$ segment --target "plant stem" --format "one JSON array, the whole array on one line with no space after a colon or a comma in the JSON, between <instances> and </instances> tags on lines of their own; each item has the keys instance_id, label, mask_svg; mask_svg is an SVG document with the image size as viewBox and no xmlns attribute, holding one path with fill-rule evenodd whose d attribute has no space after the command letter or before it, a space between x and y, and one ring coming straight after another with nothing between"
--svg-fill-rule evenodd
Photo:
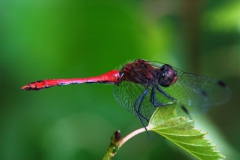
<instances>
[{"instance_id":1,"label":"plant stem","mask_svg":"<svg viewBox=\"0 0 240 160\"><path fill-rule=\"evenodd\" d=\"M119 150L123 144L136 135L145 131L145 128L141 128L139 129L134 131L129 134L120 140L118 148Z\"/></svg>"},{"instance_id":2,"label":"plant stem","mask_svg":"<svg viewBox=\"0 0 240 160\"><path fill-rule=\"evenodd\" d=\"M120 140L119 141L121 134L120 136L120 131L116 131L113 135L111 139L111 142L108 149L107 150L103 158L103 160L111 160L113 156L114 157L117 152L122 146L123 144L136 135L145 131L145 128L141 128L139 129L134 131L129 134Z\"/></svg>"}]
</instances>

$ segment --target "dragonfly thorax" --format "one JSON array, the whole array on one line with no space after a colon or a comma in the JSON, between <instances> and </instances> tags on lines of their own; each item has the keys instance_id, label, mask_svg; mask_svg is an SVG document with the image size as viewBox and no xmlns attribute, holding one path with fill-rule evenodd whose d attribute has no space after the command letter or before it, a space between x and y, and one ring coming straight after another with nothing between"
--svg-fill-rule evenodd
<instances>
[{"instance_id":1,"label":"dragonfly thorax","mask_svg":"<svg viewBox=\"0 0 240 160\"><path fill-rule=\"evenodd\" d=\"M127 64L124 66L122 68L120 72L120 77L121 77L117 83L115 84L118 84L122 82L123 81L130 81L135 83L139 83L144 85L149 86L154 83L158 83L156 72L156 69L147 62L143 60L139 59L137 60L136 60L132 63Z\"/></svg>"}]
</instances>

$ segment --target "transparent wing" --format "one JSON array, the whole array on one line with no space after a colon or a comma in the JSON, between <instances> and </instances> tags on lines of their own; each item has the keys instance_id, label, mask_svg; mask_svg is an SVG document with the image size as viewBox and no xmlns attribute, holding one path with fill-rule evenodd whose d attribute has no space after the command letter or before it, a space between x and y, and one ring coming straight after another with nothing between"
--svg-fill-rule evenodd
<instances>
[{"instance_id":1,"label":"transparent wing","mask_svg":"<svg viewBox=\"0 0 240 160\"><path fill-rule=\"evenodd\" d=\"M229 88L227 87L225 83L217 79L210 77L202 76L184 72L178 69L174 68L174 70L176 70L178 75L178 79L176 83L168 87L162 87L160 86L163 90L174 98L176 99L179 104L184 106L189 111L195 113L203 113L207 111L211 106L215 106L220 105L228 101L231 95ZM163 64L161 63L153 62L154 66L160 68Z\"/></svg>"},{"instance_id":2,"label":"transparent wing","mask_svg":"<svg viewBox=\"0 0 240 160\"><path fill-rule=\"evenodd\" d=\"M211 106L215 106L220 105L228 101L231 94L229 88L225 84L225 83L219 80L214 78L187 73L175 68L173 69L177 71L178 78L177 82L172 85L168 87L163 87L159 85L160 88L177 101L177 110L181 109L181 106L184 106L190 113L203 113L207 111ZM123 107L134 115L137 115L134 109L134 104L136 101L142 94L147 87L144 85L127 81L123 81L118 85L114 85L114 95L118 103ZM142 105L141 114L149 120L156 108L150 101L152 88L150 86L149 90ZM156 101L165 104L173 101L169 99L160 92L156 91ZM158 69L165 64L156 62L149 62L154 68Z\"/></svg>"},{"instance_id":3,"label":"transparent wing","mask_svg":"<svg viewBox=\"0 0 240 160\"><path fill-rule=\"evenodd\" d=\"M134 104L136 101L142 94L146 88L146 86L140 84L127 81L123 81L118 85L114 85L114 89L113 90L115 98L119 104L134 115L137 116L137 115L134 109ZM142 105L141 112L140 112L143 116L149 120L155 110L157 109L150 101L151 92L152 88L150 87L148 92L146 96ZM170 100L164 96L164 95L157 91L155 93L157 101L164 103L166 103L170 102Z\"/></svg>"}]
</instances>

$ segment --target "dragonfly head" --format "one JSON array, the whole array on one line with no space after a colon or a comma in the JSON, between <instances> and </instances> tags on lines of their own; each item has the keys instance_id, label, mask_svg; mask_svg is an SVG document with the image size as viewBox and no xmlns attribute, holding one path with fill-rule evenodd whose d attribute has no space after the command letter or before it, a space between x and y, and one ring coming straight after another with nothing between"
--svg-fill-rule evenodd
<instances>
[{"instance_id":1,"label":"dragonfly head","mask_svg":"<svg viewBox=\"0 0 240 160\"><path fill-rule=\"evenodd\" d=\"M161 86L166 87L170 86L176 82L178 78L177 75L177 71L176 71L172 68L173 67L167 64L166 64L162 66L159 70L158 82Z\"/></svg>"}]
</instances>

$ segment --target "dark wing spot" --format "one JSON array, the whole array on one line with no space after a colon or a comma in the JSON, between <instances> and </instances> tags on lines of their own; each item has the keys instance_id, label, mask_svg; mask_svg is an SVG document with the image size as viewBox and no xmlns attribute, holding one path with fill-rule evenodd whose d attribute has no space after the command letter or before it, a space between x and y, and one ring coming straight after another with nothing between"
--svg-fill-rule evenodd
<instances>
[{"instance_id":1,"label":"dark wing spot","mask_svg":"<svg viewBox=\"0 0 240 160\"><path fill-rule=\"evenodd\" d=\"M188 115L189 115L189 113L187 109L187 107L186 109L184 105L181 106L181 107L184 112Z\"/></svg>"},{"instance_id":2,"label":"dark wing spot","mask_svg":"<svg viewBox=\"0 0 240 160\"><path fill-rule=\"evenodd\" d=\"M200 93L205 97L207 97L208 96L206 92L204 91L206 90L200 90Z\"/></svg>"},{"instance_id":3,"label":"dark wing spot","mask_svg":"<svg viewBox=\"0 0 240 160\"><path fill-rule=\"evenodd\" d=\"M226 84L222 81L219 80L217 83L219 84L217 85L221 85L220 86L225 88L226 86Z\"/></svg>"}]
</instances>

